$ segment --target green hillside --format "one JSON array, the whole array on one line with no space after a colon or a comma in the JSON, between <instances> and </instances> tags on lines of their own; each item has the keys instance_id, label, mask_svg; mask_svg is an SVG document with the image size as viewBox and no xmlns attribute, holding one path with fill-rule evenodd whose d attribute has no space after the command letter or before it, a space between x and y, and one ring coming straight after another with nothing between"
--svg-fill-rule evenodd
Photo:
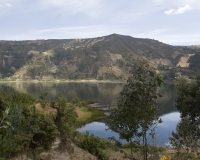
<instances>
[{"instance_id":1,"label":"green hillside","mask_svg":"<svg viewBox=\"0 0 200 160\"><path fill-rule=\"evenodd\" d=\"M133 71L140 60L145 60L155 67L166 77L170 78L170 75L173 79L177 75L186 75L192 76L199 70L200 52L200 47L193 47L171 46L152 39L142 39L114 34L112 35L89 39L75 39L53 40L16 41L0 41L0 78L23 79L23 80L34 79L41 80L64 79L72 80L83 79L112 80L125 80Z\"/></svg>"}]
</instances>

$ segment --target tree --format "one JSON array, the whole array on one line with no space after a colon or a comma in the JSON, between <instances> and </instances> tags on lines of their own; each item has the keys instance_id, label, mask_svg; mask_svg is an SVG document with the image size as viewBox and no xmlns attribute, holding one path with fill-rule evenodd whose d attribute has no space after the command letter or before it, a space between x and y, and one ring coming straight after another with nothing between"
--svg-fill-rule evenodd
<instances>
[{"instance_id":1,"label":"tree","mask_svg":"<svg viewBox=\"0 0 200 160\"><path fill-rule=\"evenodd\" d=\"M48 93L47 91L43 91L40 95L39 97L42 108L45 108L46 103L47 105L47 100L46 100Z\"/></svg>"},{"instance_id":2,"label":"tree","mask_svg":"<svg viewBox=\"0 0 200 160\"><path fill-rule=\"evenodd\" d=\"M178 152L182 150L186 150L188 154L190 150L191 151L193 152L198 150L199 149L198 145L199 141L199 136L195 136L195 135L199 135L198 130L197 130L195 125L191 123L191 121L187 118L185 117L181 119L181 120L178 124L176 128L176 132L173 131L171 137L169 137L171 145L175 148Z\"/></svg>"},{"instance_id":3,"label":"tree","mask_svg":"<svg viewBox=\"0 0 200 160\"><path fill-rule=\"evenodd\" d=\"M180 79L176 85L176 94L175 105L176 107L179 111L181 115L181 120L178 124L176 130L176 132L172 132L172 134L170 138L170 143L171 143L173 147L179 151L182 149L186 149L187 152L191 151L196 152L194 151L198 151L200 142L199 143L200 135L200 127L199 129L200 123L200 74L198 74L193 81L190 82L185 79Z\"/></svg>"},{"instance_id":4,"label":"tree","mask_svg":"<svg viewBox=\"0 0 200 160\"><path fill-rule=\"evenodd\" d=\"M55 105L54 107L57 111L57 113L55 117L54 118L55 123L61 136L65 136L70 137L71 133L72 132L73 132L75 128L75 124L77 117L77 113L75 112L75 108L72 104L68 103L64 96L61 94L59 94L58 98L58 102L53 105Z\"/></svg>"},{"instance_id":5,"label":"tree","mask_svg":"<svg viewBox=\"0 0 200 160\"><path fill-rule=\"evenodd\" d=\"M75 108L72 104L68 103L64 96L61 94L59 94L58 99L58 101L54 103L51 104L54 106L51 106L57 110L57 114L54 117L54 121L56 125L59 132L60 132L61 146L60 144L61 149L66 149L71 152L72 150L73 152L72 147L70 143L69 138L74 135L75 132L76 134L75 125L77 117L77 113L75 112Z\"/></svg>"},{"instance_id":6,"label":"tree","mask_svg":"<svg viewBox=\"0 0 200 160\"><path fill-rule=\"evenodd\" d=\"M32 151L33 159L37 159L36 158L38 151L49 149L54 141L58 133L56 125L54 123L52 116L48 115L36 110L35 106L30 107L30 104L34 102L34 98L28 95L14 92L12 93L0 92L0 152L0 158L7 158L15 155L21 152L21 154L26 150L28 156L28 151Z\"/></svg>"},{"instance_id":7,"label":"tree","mask_svg":"<svg viewBox=\"0 0 200 160\"><path fill-rule=\"evenodd\" d=\"M199 124L200 122L200 84L200 74L198 74L192 82L190 82L185 79L180 79L178 82L176 86L177 90L175 102L176 108L180 111L181 115L181 118L186 117L187 117L194 123Z\"/></svg>"},{"instance_id":8,"label":"tree","mask_svg":"<svg viewBox=\"0 0 200 160\"><path fill-rule=\"evenodd\" d=\"M16 68L13 66L11 66L10 71L13 75L16 71Z\"/></svg>"},{"instance_id":9,"label":"tree","mask_svg":"<svg viewBox=\"0 0 200 160\"><path fill-rule=\"evenodd\" d=\"M30 149L32 149L33 159L36 159L37 151L42 149L43 150L49 150L52 144L55 140L58 133L56 126L50 116L48 115L43 114L43 113L36 110L34 105L34 107L30 108L30 117L26 117L26 119L30 119L29 120L26 125L27 131L26 130L29 139L28 140L28 144Z\"/></svg>"},{"instance_id":10,"label":"tree","mask_svg":"<svg viewBox=\"0 0 200 160\"><path fill-rule=\"evenodd\" d=\"M106 123L110 129L118 133L119 133L121 139L125 139L130 142L131 148L131 152L130 159L136 159L133 154L133 146L138 143L139 144L143 144L142 150L143 160L147 160L148 146L148 137L151 135L152 138L154 138L155 132L155 127L161 120L157 115L158 106L156 104L159 95L157 91L158 87L160 87L162 83L160 76L158 76L153 68L150 68L148 64L144 63L139 66L136 73L129 78L121 93L121 96L118 102L118 107L110 110L110 114L107 122ZM148 136L148 133L149 129L151 130Z\"/></svg>"}]
</instances>

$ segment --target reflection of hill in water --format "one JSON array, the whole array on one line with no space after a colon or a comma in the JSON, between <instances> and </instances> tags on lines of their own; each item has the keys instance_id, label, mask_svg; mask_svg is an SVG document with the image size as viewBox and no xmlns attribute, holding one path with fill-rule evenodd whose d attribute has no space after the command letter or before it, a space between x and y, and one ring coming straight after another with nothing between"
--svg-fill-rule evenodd
<instances>
[{"instance_id":1,"label":"reflection of hill in water","mask_svg":"<svg viewBox=\"0 0 200 160\"><path fill-rule=\"evenodd\" d=\"M85 83L72 83L74 82L66 83L32 83L23 82L19 83L6 83L0 84L0 89L4 90L5 91L15 91L30 94L34 96L35 97L39 97L40 93L44 91L48 91L48 99L51 100L55 100L60 92L68 99L66 100L71 100L72 98L77 97L82 100L93 100L100 103L105 104L107 104L111 106L116 106L117 104L117 100L119 96L119 94L123 88L124 84L114 83Z\"/></svg>"},{"instance_id":2,"label":"reflection of hill in water","mask_svg":"<svg viewBox=\"0 0 200 160\"><path fill-rule=\"evenodd\" d=\"M159 92L162 96L159 101L158 104L158 105L160 108L158 115L159 113L159 117L160 116L170 113L174 111L176 111L175 104L175 95L176 97L175 89L175 85L173 84L162 84L164 85L160 88Z\"/></svg>"},{"instance_id":3,"label":"reflection of hill in water","mask_svg":"<svg viewBox=\"0 0 200 160\"><path fill-rule=\"evenodd\" d=\"M81 100L93 100L97 102L102 104L109 105L113 107L117 106L117 101L119 97L119 93L122 91L124 84L114 83L72 83L74 82L66 83L49 83L51 82L43 83L34 83L23 82L19 83L4 83L0 84L0 90L9 91L15 91L30 94L37 98L38 98L40 94L44 91L48 91L48 97L46 97L50 100L55 100L57 99L57 95L61 92L68 99L66 100L71 100L72 98L77 97ZM174 85L168 84L164 84L160 90L159 91L163 96L158 103L161 109L160 108L159 114L160 116L171 112L176 110L174 106L175 94L175 89Z\"/></svg>"}]
</instances>

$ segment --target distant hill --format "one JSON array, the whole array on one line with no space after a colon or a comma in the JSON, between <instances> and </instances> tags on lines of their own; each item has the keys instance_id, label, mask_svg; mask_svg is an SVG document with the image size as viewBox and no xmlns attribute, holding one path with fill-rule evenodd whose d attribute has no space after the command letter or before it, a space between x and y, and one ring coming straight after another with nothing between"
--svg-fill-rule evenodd
<instances>
[{"instance_id":1,"label":"distant hill","mask_svg":"<svg viewBox=\"0 0 200 160\"><path fill-rule=\"evenodd\" d=\"M200 48L197 46L173 46L165 44L155 40L149 39L133 38L133 37L114 34L111 35L97 38L79 39L47 40L11 41L0 41L0 78L23 79L23 80L34 79L42 80L63 79L68 79L72 80L83 79L112 80L125 80L135 69L139 61L144 60L148 61L152 65L157 68L164 78L173 78L176 76L182 76L193 77L195 73L200 70Z\"/></svg>"}]
</instances>

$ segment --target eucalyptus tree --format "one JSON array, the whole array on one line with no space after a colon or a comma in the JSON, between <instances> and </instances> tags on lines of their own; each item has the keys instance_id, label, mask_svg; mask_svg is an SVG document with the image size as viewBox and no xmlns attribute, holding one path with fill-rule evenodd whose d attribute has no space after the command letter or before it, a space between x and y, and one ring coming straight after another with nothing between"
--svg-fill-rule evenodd
<instances>
[{"instance_id":1,"label":"eucalyptus tree","mask_svg":"<svg viewBox=\"0 0 200 160\"><path fill-rule=\"evenodd\" d=\"M47 91L43 91L40 95L39 97L42 108L45 108L45 106L47 103L47 98L46 100L48 93Z\"/></svg>"},{"instance_id":2,"label":"eucalyptus tree","mask_svg":"<svg viewBox=\"0 0 200 160\"><path fill-rule=\"evenodd\" d=\"M65 97L60 93L58 96L58 100L54 105L53 107L57 110L57 113L55 117L54 118L55 123L57 127L61 137L63 136L70 137L73 133L75 130L75 125L77 117L77 113L75 112L75 108L71 103L67 103L67 101Z\"/></svg>"},{"instance_id":3,"label":"eucalyptus tree","mask_svg":"<svg viewBox=\"0 0 200 160\"><path fill-rule=\"evenodd\" d=\"M159 95L157 91L163 82L160 76L157 75L155 70L146 63L141 63L137 69L136 73L131 76L127 81L127 83L122 90L120 99L119 99L117 108L110 109L110 114L107 123L108 127L119 134L121 139L125 139L130 142L131 148L131 155L128 157L133 160L138 158L134 157L133 150L135 145L138 144L142 146L142 155L144 160L147 160L147 155L149 151L148 149L148 145L150 137L154 139L155 133L155 128L159 122L160 124L162 120L157 117L158 106L156 105Z\"/></svg>"},{"instance_id":4,"label":"eucalyptus tree","mask_svg":"<svg viewBox=\"0 0 200 160\"><path fill-rule=\"evenodd\" d=\"M176 94L175 105L176 107L179 111L181 115L181 120L178 124L175 132L172 132L172 134L170 138L170 141L173 147L179 151L185 149L187 150L185 151L197 151L199 150L200 140L200 92L200 74L199 74L197 75L196 75L195 79L191 81L189 81L185 79L181 79L177 82L176 87Z\"/></svg>"},{"instance_id":5,"label":"eucalyptus tree","mask_svg":"<svg viewBox=\"0 0 200 160\"><path fill-rule=\"evenodd\" d=\"M176 127L176 131L175 132L173 131L170 137L169 137L171 145L180 153L180 151L181 151L185 150L187 153L192 152L198 151L199 147L198 142L199 144L199 133L195 125L191 123L191 122L187 117L183 117L179 123L178 123ZM181 156L179 153L178 156Z\"/></svg>"},{"instance_id":6,"label":"eucalyptus tree","mask_svg":"<svg viewBox=\"0 0 200 160\"><path fill-rule=\"evenodd\" d=\"M75 108L72 103L67 102L66 98L60 93L58 96L58 100L57 102L53 102L51 103L51 107L55 108L57 112L56 111L56 115L54 115L54 122L56 125L59 132L59 136L61 141L60 148L62 150L66 150L66 148L68 152L73 152L73 147L71 144L70 137L75 136L73 135L78 132L75 130L75 126L77 117L77 113L75 112Z\"/></svg>"},{"instance_id":7,"label":"eucalyptus tree","mask_svg":"<svg viewBox=\"0 0 200 160\"><path fill-rule=\"evenodd\" d=\"M175 102L176 108L180 111L181 115L181 118L186 117L187 117L195 124L199 124L200 122L200 74L198 74L192 82L188 81L185 79L180 79L176 85L176 89L177 89Z\"/></svg>"}]
</instances>

